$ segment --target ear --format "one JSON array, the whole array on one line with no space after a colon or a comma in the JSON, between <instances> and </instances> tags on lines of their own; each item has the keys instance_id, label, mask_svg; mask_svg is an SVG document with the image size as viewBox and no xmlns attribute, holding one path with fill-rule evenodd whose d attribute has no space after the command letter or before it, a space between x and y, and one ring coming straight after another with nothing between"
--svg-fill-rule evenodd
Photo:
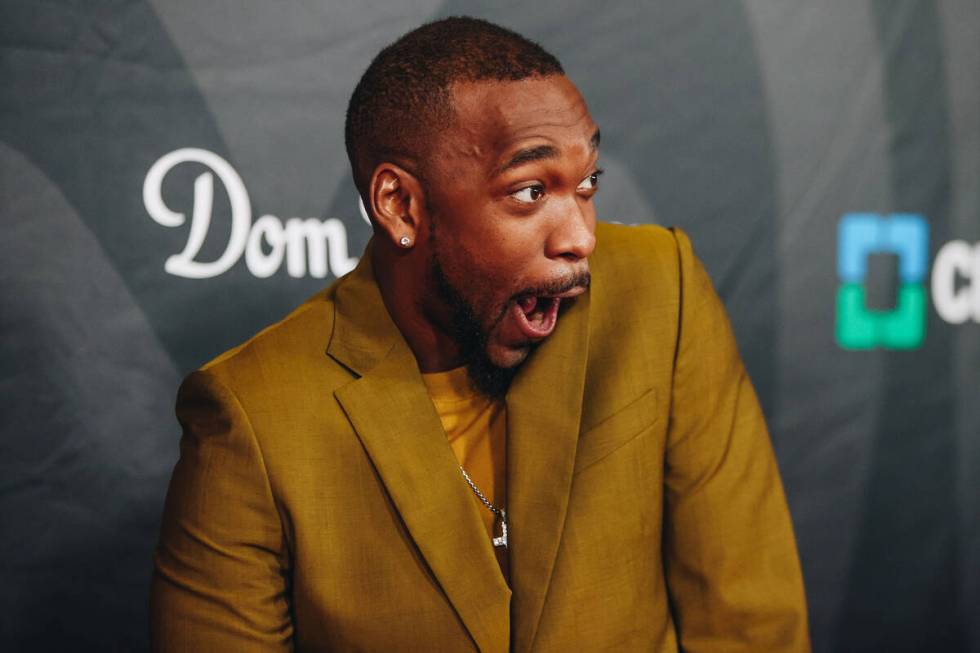
<instances>
[{"instance_id":1,"label":"ear","mask_svg":"<svg viewBox=\"0 0 980 653\"><path fill-rule=\"evenodd\" d=\"M369 187L370 207L380 234L387 237L394 246L404 249L410 249L417 241L425 210L424 192L418 179L409 171L394 163L386 162L378 165L372 175Z\"/></svg>"}]
</instances>

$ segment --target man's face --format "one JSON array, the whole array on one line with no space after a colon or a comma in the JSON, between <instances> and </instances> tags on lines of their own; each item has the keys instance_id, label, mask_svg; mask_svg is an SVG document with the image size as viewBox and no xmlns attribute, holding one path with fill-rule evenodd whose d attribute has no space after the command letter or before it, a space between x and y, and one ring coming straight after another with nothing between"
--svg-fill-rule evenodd
<instances>
[{"instance_id":1,"label":"man's face","mask_svg":"<svg viewBox=\"0 0 980 653\"><path fill-rule=\"evenodd\" d=\"M497 368L514 368L522 362L535 344L546 338L555 328L560 308L588 287L588 257L594 248L595 212L592 198L597 189L598 131L578 90L563 75L509 82L478 82L454 85L451 92L457 120L439 136L426 169L426 193L432 217L427 242L432 272L430 297L422 304L429 315L452 314L454 335L463 350L478 346L480 351L470 353Z\"/></svg>"}]
</instances>

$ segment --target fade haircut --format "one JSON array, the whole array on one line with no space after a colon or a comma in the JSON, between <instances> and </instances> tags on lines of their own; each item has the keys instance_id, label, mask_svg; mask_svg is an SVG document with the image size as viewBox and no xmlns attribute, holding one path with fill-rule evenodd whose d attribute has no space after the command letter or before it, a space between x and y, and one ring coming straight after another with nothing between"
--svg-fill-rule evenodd
<instances>
[{"instance_id":1,"label":"fade haircut","mask_svg":"<svg viewBox=\"0 0 980 653\"><path fill-rule=\"evenodd\" d=\"M423 163L435 133L451 124L454 114L450 99L450 88L455 83L487 80L514 81L536 76L563 75L564 71L558 60L536 43L514 32L484 20L468 17L451 17L426 24L406 34L385 48L375 57L353 91L346 114L345 143L355 183L367 207L370 177L375 167L383 161L401 162L407 159Z\"/></svg>"}]
</instances>

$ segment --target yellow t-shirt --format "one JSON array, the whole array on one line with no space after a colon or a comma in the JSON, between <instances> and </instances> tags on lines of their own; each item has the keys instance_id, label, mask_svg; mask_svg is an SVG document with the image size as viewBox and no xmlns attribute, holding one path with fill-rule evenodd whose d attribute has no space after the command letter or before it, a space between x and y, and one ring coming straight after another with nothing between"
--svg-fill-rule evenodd
<instances>
[{"instance_id":1,"label":"yellow t-shirt","mask_svg":"<svg viewBox=\"0 0 980 653\"><path fill-rule=\"evenodd\" d=\"M506 509L506 406L503 400L494 401L470 388L466 367L460 367L445 372L427 373L422 376L456 458L479 489L495 507ZM491 538L499 533L494 533L496 517L467 486L482 518L488 534ZM493 547L506 579L507 576L507 550L503 547ZM466 484L461 473L460 482Z\"/></svg>"}]
</instances>

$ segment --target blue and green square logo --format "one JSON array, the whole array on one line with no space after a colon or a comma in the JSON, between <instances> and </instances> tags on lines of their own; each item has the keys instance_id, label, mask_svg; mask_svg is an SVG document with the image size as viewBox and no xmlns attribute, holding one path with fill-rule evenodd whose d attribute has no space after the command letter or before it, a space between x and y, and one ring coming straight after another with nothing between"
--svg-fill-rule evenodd
<instances>
[{"instance_id":1,"label":"blue and green square logo","mask_svg":"<svg viewBox=\"0 0 980 653\"><path fill-rule=\"evenodd\" d=\"M921 345L925 335L926 309L925 281L928 263L928 224L920 214L892 214L886 217L868 213L849 213L842 217L838 226L838 274L840 282L836 300L837 310L836 341L844 349L912 349ZM887 253L897 255L899 286L894 309L884 311L872 310L867 307L866 286L869 254Z\"/></svg>"}]
</instances>

